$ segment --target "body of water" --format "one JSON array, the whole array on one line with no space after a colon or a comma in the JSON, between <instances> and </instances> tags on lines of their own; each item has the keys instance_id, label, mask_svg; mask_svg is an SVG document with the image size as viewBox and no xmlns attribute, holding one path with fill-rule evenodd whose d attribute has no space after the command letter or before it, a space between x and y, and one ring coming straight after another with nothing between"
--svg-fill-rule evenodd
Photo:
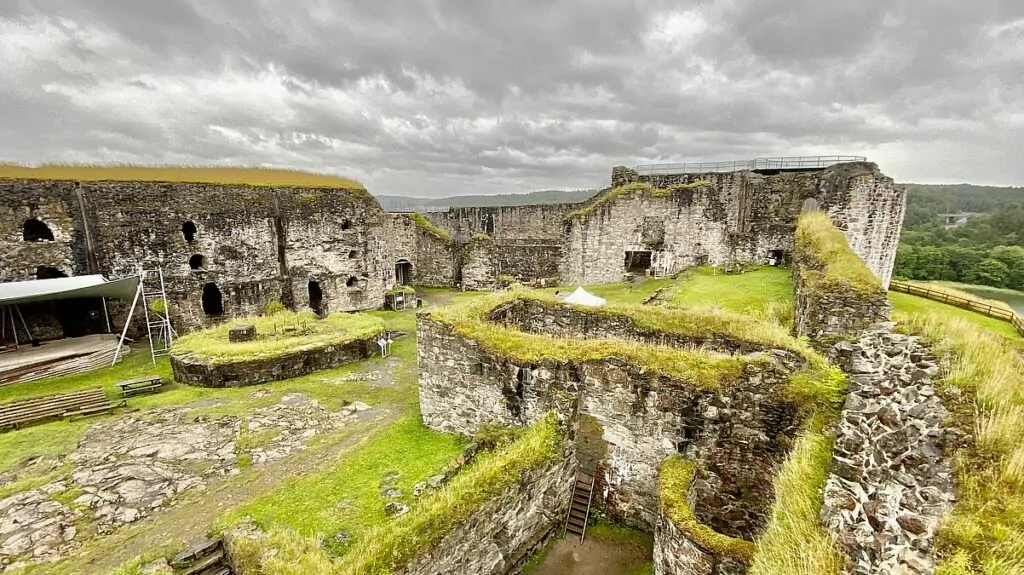
<instances>
[{"instance_id":1,"label":"body of water","mask_svg":"<svg viewBox=\"0 0 1024 575\"><path fill-rule=\"evenodd\" d=\"M981 287L968 287L957 286L962 290L983 298L1002 301L1007 303L1015 310L1018 315L1024 316L1024 293L1020 292L1006 292L995 290L991 290Z\"/></svg>"}]
</instances>

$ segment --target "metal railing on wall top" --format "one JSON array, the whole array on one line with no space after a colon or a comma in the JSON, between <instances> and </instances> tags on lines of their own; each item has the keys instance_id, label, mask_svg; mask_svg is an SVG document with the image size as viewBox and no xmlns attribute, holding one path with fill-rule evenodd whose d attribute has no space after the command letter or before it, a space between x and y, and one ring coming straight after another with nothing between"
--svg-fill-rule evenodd
<instances>
[{"instance_id":1,"label":"metal railing on wall top","mask_svg":"<svg viewBox=\"0 0 1024 575\"><path fill-rule=\"evenodd\" d=\"M703 162L693 162L637 165L633 169L637 172L645 175L658 174L673 174L727 172L746 170L782 170L823 169L837 164L855 162L865 162L868 158L861 156L839 155L825 156L769 157L746 160Z\"/></svg>"}]
</instances>

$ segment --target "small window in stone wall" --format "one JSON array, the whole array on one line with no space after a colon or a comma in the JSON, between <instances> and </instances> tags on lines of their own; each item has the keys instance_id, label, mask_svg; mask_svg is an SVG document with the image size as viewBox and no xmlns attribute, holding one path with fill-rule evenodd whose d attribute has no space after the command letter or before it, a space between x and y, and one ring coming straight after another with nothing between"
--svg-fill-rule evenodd
<instances>
[{"instance_id":1,"label":"small window in stone wall","mask_svg":"<svg viewBox=\"0 0 1024 575\"><path fill-rule=\"evenodd\" d=\"M191 221L185 221L182 226L182 233L184 238L186 242L191 243L195 241L195 236L198 230L196 225Z\"/></svg>"},{"instance_id":2,"label":"small window in stone wall","mask_svg":"<svg viewBox=\"0 0 1024 575\"><path fill-rule=\"evenodd\" d=\"M208 316L218 316L224 314L223 303L223 297L217 285L211 282L203 285L201 300L203 312Z\"/></svg>"},{"instance_id":3,"label":"small window in stone wall","mask_svg":"<svg viewBox=\"0 0 1024 575\"><path fill-rule=\"evenodd\" d=\"M344 219L341 224L341 229L344 230L348 230L352 228L352 221L348 219Z\"/></svg>"},{"instance_id":4,"label":"small window in stone wall","mask_svg":"<svg viewBox=\"0 0 1024 575\"><path fill-rule=\"evenodd\" d=\"M23 237L24 241L34 242L49 241L53 241L54 237L52 232L48 226L43 222L35 218L32 218L25 221L23 228Z\"/></svg>"},{"instance_id":5,"label":"small window in stone wall","mask_svg":"<svg viewBox=\"0 0 1024 575\"><path fill-rule=\"evenodd\" d=\"M57 268L48 266L39 266L36 270L36 279L54 279L67 277L67 274Z\"/></svg>"},{"instance_id":6,"label":"small window in stone wall","mask_svg":"<svg viewBox=\"0 0 1024 575\"><path fill-rule=\"evenodd\" d=\"M518 367L517 369L516 378L518 383L523 385L531 383L533 380L533 374L532 370L528 367Z\"/></svg>"},{"instance_id":7,"label":"small window in stone wall","mask_svg":"<svg viewBox=\"0 0 1024 575\"><path fill-rule=\"evenodd\" d=\"M191 269L196 270L205 269L206 265L206 258L201 254L195 254L190 257L188 262Z\"/></svg>"},{"instance_id":8,"label":"small window in stone wall","mask_svg":"<svg viewBox=\"0 0 1024 575\"><path fill-rule=\"evenodd\" d=\"M357 276L350 276L346 281L346 286L349 287L357 287L359 281Z\"/></svg>"},{"instance_id":9,"label":"small window in stone wall","mask_svg":"<svg viewBox=\"0 0 1024 575\"><path fill-rule=\"evenodd\" d=\"M348 259L358 259L360 254L357 250L350 250L348 254Z\"/></svg>"},{"instance_id":10,"label":"small window in stone wall","mask_svg":"<svg viewBox=\"0 0 1024 575\"><path fill-rule=\"evenodd\" d=\"M483 375L484 368L482 363L477 362L470 365L469 371L471 375L475 375L479 376Z\"/></svg>"},{"instance_id":11,"label":"small window in stone wall","mask_svg":"<svg viewBox=\"0 0 1024 575\"><path fill-rule=\"evenodd\" d=\"M803 201L801 212L806 213L815 211L819 209L818 201L814 198L808 198Z\"/></svg>"}]
</instances>

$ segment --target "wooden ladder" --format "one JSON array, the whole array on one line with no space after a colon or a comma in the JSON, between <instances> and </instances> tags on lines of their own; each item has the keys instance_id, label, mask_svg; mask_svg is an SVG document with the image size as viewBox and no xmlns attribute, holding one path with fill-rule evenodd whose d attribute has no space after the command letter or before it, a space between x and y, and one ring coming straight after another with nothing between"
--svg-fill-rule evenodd
<instances>
[{"instance_id":1,"label":"wooden ladder","mask_svg":"<svg viewBox=\"0 0 1024 575\"><path fill-rule=\"evenodd\" d=\"M592 501L595 477L587 473L577 472L566 522L566 534L578 535L581 543L584 540L589 512Z\"/></svg>"}]
</instances>

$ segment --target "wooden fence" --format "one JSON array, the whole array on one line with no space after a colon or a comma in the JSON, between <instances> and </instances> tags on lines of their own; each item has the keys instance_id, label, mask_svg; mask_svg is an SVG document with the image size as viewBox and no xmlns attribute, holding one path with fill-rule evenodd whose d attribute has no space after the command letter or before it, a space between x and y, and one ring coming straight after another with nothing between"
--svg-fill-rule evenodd
<instances>
[{"instance_id":1,"label":"wooden fence","mask_svg":"<svg viewBox=\"0 0 1024 575\"><path fill-rule=\"evenodd\" d=\"M896 281L892 281L889 288L892 291L900 292L922 297L975 312L997 319L1010 322L1021 336L1024 337L1024 318L1010 310L1003 307L989 304L973 299L953 295L942 291L925 288L907 283Z\"/></svg>"}]
</instances>

